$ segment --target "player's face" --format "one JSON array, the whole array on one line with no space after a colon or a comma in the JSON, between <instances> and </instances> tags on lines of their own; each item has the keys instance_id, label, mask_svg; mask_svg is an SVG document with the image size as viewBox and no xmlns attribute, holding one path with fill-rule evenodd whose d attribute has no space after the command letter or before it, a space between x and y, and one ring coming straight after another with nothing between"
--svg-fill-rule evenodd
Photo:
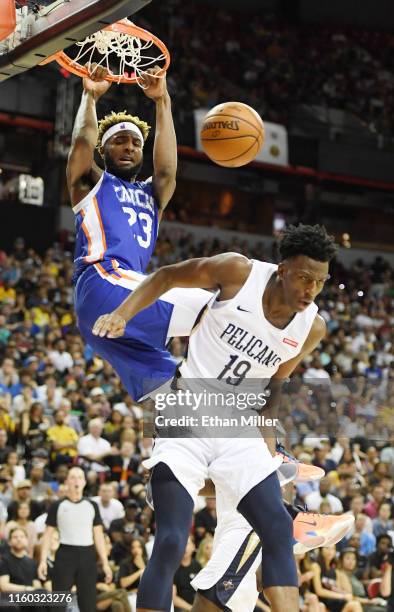
<instances>
[{"instance_id":1,"label":"player's face","mask_svg":"<svg viewBox=\"0 0 394 612\"><path fill-rule=\"evenodd\" d=\"M320 262L303 255L298 255L287 260L279 264L278 269L278 275L282 282L285 300L288 305L296 312L301 312L307 308L315 299L322 290L326 281L330 278L328 272L329 266L328 262Z\"/></svg>"},{"instance_id":2,"label":"player's face","mask_svg":"<svg viewBox=\"0 0 394 612\"><path fill-rule=\"evenodd\" d=\"M142 167L143 159L143 152L141 139L131 131L124 131L116 134L109 139L104 148L104 158L106 170L120 179L129 181L137 175Z\"/></svg>"}]
</instances>

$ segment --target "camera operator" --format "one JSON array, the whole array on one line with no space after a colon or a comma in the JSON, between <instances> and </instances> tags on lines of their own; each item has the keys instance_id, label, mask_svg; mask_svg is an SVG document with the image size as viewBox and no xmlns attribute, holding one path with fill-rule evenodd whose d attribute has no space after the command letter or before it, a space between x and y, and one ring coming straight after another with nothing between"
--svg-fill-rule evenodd
<instances>
[{"instance_id":1,"label":"camera operator","mask_svg":"<svg viewBox=\"0 0 394 612\"><path fill-rule=\"evenodd\" d=\"M394 612L394 574L393 570L394 560L394 549L392 548L389 553L385 570L383 574L380 590L383 597L388 598L387 605L387 612Z\"/></svg>"}]
</instances>

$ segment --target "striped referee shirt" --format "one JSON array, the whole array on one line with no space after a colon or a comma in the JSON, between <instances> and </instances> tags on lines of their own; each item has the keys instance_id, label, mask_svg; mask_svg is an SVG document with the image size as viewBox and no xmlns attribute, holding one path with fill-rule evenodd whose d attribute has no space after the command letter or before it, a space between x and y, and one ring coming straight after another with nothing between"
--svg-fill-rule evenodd
<instances>
[{"instance_id":1,"label":"striped referee shirt","mask_svg":"<svg viewBox=\"0 0 394 612\"><path fill-rule=\"evenodd\" d=\"M52 504L49 509L46 524L59 530L61 544L75 546L91 546L94 544L93 535L93 527L97 525L102 525L102 521L97 504L88 498L83 497L77 502L73 502L68 498L64 498L57 501Z\"/></svg>"}]
</instances>

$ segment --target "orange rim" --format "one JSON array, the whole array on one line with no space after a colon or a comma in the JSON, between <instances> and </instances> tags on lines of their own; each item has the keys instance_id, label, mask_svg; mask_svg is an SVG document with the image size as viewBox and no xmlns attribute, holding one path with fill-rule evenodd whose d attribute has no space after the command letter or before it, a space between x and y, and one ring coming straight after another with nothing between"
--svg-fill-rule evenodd
<instances>
[{"instance_id":1,"label":"orange rim","mask_svg":"<svg viewBox=\"0 0 394 612\"><path fill-rule=\"evenodd\" d=\"M112 31L135 36L147 42L152 41L160 50L165 57L165 63L158 75L164 74L167 70L170 64L170 54L166 46L158 37L146 30L137 26L128 20L124 19L108 26L102 30L107 31ZM87 68L81 64L72 60L64 51L59 51L42 61L39 65L45 65L53 61L57 61L57 63L70 72L82 78L88 77L89 75ZM108 75L106 78L107 81L126 84L135 84L139 82L140 78L134 73L128 76L116 76Z\"/></svg>"}]
</instances>

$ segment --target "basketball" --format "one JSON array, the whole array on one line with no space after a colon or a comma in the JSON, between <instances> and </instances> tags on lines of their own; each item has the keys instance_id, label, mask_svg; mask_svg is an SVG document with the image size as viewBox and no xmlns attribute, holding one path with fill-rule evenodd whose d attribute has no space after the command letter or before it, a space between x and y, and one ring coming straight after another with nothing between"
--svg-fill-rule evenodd
<instances>
[{"instance_id":1,"label":"basketball","mask_svg":"<svg viewBox=\"0 0 394 612\"><path fill-rule=\"evenodd\" d=\"M243 166L252 161L261 149L264 143L264 124L258 113L251 107L246 104L238 102L227 102L218 105L211 109L204 118L201 130L201 141L203 149L209 158L219 165L227 167L238 167Z\"/></svg>"}]
</instances>

